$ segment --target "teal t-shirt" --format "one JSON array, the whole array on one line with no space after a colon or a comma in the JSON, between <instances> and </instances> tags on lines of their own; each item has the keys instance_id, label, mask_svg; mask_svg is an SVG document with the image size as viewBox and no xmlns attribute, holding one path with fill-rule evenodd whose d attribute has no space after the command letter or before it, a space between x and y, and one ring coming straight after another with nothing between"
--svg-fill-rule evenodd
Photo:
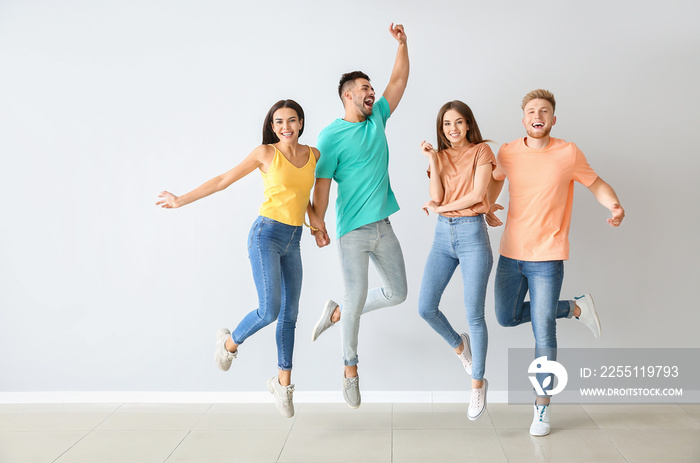
<instances>
[{"instance_id":1,"label":"teal t-shirt","mask_svg":"<svg viewBox=\"0 0 700 463\"><path fill-rule=\"evenodd\" d=\"M385 132L386 122L390 116L389 103L382 97L374 104L372 115L362 122L352 123L338 118L320 132L317 142L317 147L322 154L316 167L316 178L332 178L338 183L336 206L336 225L338 238L349 232L362 226L386 218L400 209L390 185L388 169L389 152Z\"/></svg>"}]
</instances>

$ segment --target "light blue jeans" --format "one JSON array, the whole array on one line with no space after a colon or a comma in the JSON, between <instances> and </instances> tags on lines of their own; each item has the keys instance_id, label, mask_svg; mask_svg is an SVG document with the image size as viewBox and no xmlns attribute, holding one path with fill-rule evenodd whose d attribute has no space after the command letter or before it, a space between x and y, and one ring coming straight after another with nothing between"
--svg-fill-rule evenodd
<instances>
[{"instance_id":1,"label":"light blue jeans","mask_svg":"<svg viewBox=\"0 0 700 463\"><path fill-rule=\"evenodd\" d=\"M495 310L497 319L500 325L508 327L530 322L535 338L535 358L545 356L550 360L556 360L557 353L556 318L571 318L575 308L575 302L571 300L559 300L564 273L564 262L560 260L556 261L542 261L536 262L516 260L500 255L495 281ZM539 384L549 375L538 375ZM523 301L529 291L531 301Z\"/></svg>"},{"instance_id":2,"label":"light blue jeans","mask_svg":"<svg viewBox=\"0 0 700 463\"><path fill-rule=\"evenodd\" d=\"M399 242L393 231L390 221L386 218L382 220L360 227L338 238L338 248L345 286L345 295L341 310L341 332L344 363L348 366L358 365L357 349L360 320L361 315L374 310L399 304L406 299L407 291L406 273L403 256ZM382 286L368 291L369 260L373 262L382 281Z\"/></svg>"},{"instance_id":3,"label":"light blue jeans","mask_svg":"<svg viewBox=\"0 0 700 463\"><path fill-rule=\"evenodd\" d=\"M418 309L420 316L453 348L458 347L462 341L458 333L454 330L445 316L439 309L440 300L458 265L461 266L464 292L464 301L469 328L472 357L472 379L483 380L488 340L488 333L484 316L486 291L489 277L493 264L492 251L483 215L473 217L458 217L452 218L439 216L436 226L433 244L425 266L419 298Z\"/></svg>"},{"instance_id":4,"label":"light blue jeans","mask_svg":"<svg viewBox=\"0 0 700 463\"><path fill-rule=\"evenodd\" d=\"M232 341L240 345L249 337L262 328L277 320L276 337L278 357L278 369L291 371L295 332L302 281L302 266L300 250L300 240L303 227L287 225L265 217L259 216L251 228L248 239L248 251L259 302L258 308L247 314L232 333Z\"/></svg>"}]
</instances>

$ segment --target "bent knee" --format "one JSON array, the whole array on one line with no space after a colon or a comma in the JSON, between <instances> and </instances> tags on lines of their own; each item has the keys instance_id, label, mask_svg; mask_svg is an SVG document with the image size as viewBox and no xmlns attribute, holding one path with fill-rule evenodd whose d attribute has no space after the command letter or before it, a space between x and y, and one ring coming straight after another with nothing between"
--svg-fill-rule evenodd
<instances>
[{"instance_id":1,"label":"bent knee","mask_svg":"<svg viewBox=\"0 0 700 463\"><path fill-rule=\"evenodd\" d=\"M261 321L265 326L270 324L277 320L279 314L274 311L267 309L269 310L259 311L259 317Z\"/></svg>"},{"instance_id":2,"label":"bent knee","mask_svg":"<svg viewBox=\"0 0 700 463\"><path fill-rule=\"evenodd\" d=\"M519 321L510 316L507 316L503 314L496 313L496 318L500 326L507 327L513 327L519 325Z\"/></svg>"},{"instance_id":3,"label":"bent knee","mask_svg":"<svg viewBox=\"0 0 700 463\"><path fill-rule=\"evenodd\" d=\"M436 308L428 306L421 306L419 305L418 309L418 313L421 318L427 321L428 320L432 319L436 316L438 312Z\"/></svg>"},{"instance_id":4,"label":"bent knee","mask_svg":"<svg viewBox=\"0 0 700 463\"><path fill-rule=\"evenodd\" d=\"M407 288L403 288L396 291L393 291L387 295L388 301L394 305L397 305L402 303L406 300L407 296Z\"/></svg>"}]
</instances>

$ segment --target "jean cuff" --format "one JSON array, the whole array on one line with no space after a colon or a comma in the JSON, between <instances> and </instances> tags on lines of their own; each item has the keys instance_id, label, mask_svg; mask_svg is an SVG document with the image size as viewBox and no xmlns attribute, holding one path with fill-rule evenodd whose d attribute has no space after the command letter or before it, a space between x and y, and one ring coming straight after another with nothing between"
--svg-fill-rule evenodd
<instances>
[{"instance_id":1,"label":"jean cuff","mask_svg":"<svg viewBox=\"0 0 700 463\"><path fill-rule=\"evenodd\" d=\"M569 313L566 318L573 318L576 305L576 304L574 300L568 300L570 307Z\"/></svg>"}]
</instances>

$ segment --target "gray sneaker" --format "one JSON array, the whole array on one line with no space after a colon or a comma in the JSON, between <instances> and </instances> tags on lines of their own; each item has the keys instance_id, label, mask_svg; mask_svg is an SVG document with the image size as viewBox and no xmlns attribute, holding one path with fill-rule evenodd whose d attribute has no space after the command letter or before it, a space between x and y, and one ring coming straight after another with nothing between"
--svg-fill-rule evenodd
<instances>
[{"instance_id":1,"label":"gray sneaker","mask_svg":"<svg viewBox=\"0 0 700 463\"><path fill-rule=\"evenodd\" d=\"M226 341L231 335L230 331L224 328L217 331L216 336L216 346L215 361L218 368L224 371L228 371L231 365L233 359L237 357L237 352L229 352L225 346Z\"/></svg>"},{"instance_id":2,"label":"gray sneaker","mask_svg":"<svg viewBox=\"0 0 700 463\"><path fill-rule=\"evenodd\" d=\"M359 387L359 376L349 378L343 377L343 396L346 403L350 408L356 409L361 405L361 399Z\"/></svg>"},{"instance_id":3,"label":"gray sneaker","mask_svg":"<svg viewBox=\"0 0 700 463\"><path fill-rule=\"evenodd\" d=\"M331 320L332 315L334 311L338 306L338 304L332 300L330 298L325 304L320 318L314 327L312 334L312 341L314 341L326 330L335 324Z\"/></svg>"},{"instance_id":4,"label":"gray sneaker","mask_svg":"<svg viewBox=\"0 0 700 463\"><path fill-rule=\"evenodd\" d=\"M460 336L464 345L464 349L462 354L456 354L462 363L467 374L471 376L472 374L472 356L470 346L470 341L469 337L466 333L462 333Z\"/></svg>"},{"instance_id":5,"label":"gray sneaker","mask_svg":"<svg viewBox=\"0 0 700 463\"><path fill-rule=\"evenodd\" d=\"M577 318L587 326L593 333L594 337L598 339L602 337L602 333L600 321L591 294L586 294L579 297L575 297L575 302L581 310L581 314Z\"/></svg>"},{"instance_id":6,"label":"gray sneaker","mask_svg":"<svg viewBox=\"0 0 700 463\"><path fill-rule=\"evenodd\" d=\"M267 381L268 391L274 396L277 408L284 417L291 418L294 414L293 395L294 389L294 385L284 386L281 385L277 376L274 376Z\"/></svg>"}]
</instances>

